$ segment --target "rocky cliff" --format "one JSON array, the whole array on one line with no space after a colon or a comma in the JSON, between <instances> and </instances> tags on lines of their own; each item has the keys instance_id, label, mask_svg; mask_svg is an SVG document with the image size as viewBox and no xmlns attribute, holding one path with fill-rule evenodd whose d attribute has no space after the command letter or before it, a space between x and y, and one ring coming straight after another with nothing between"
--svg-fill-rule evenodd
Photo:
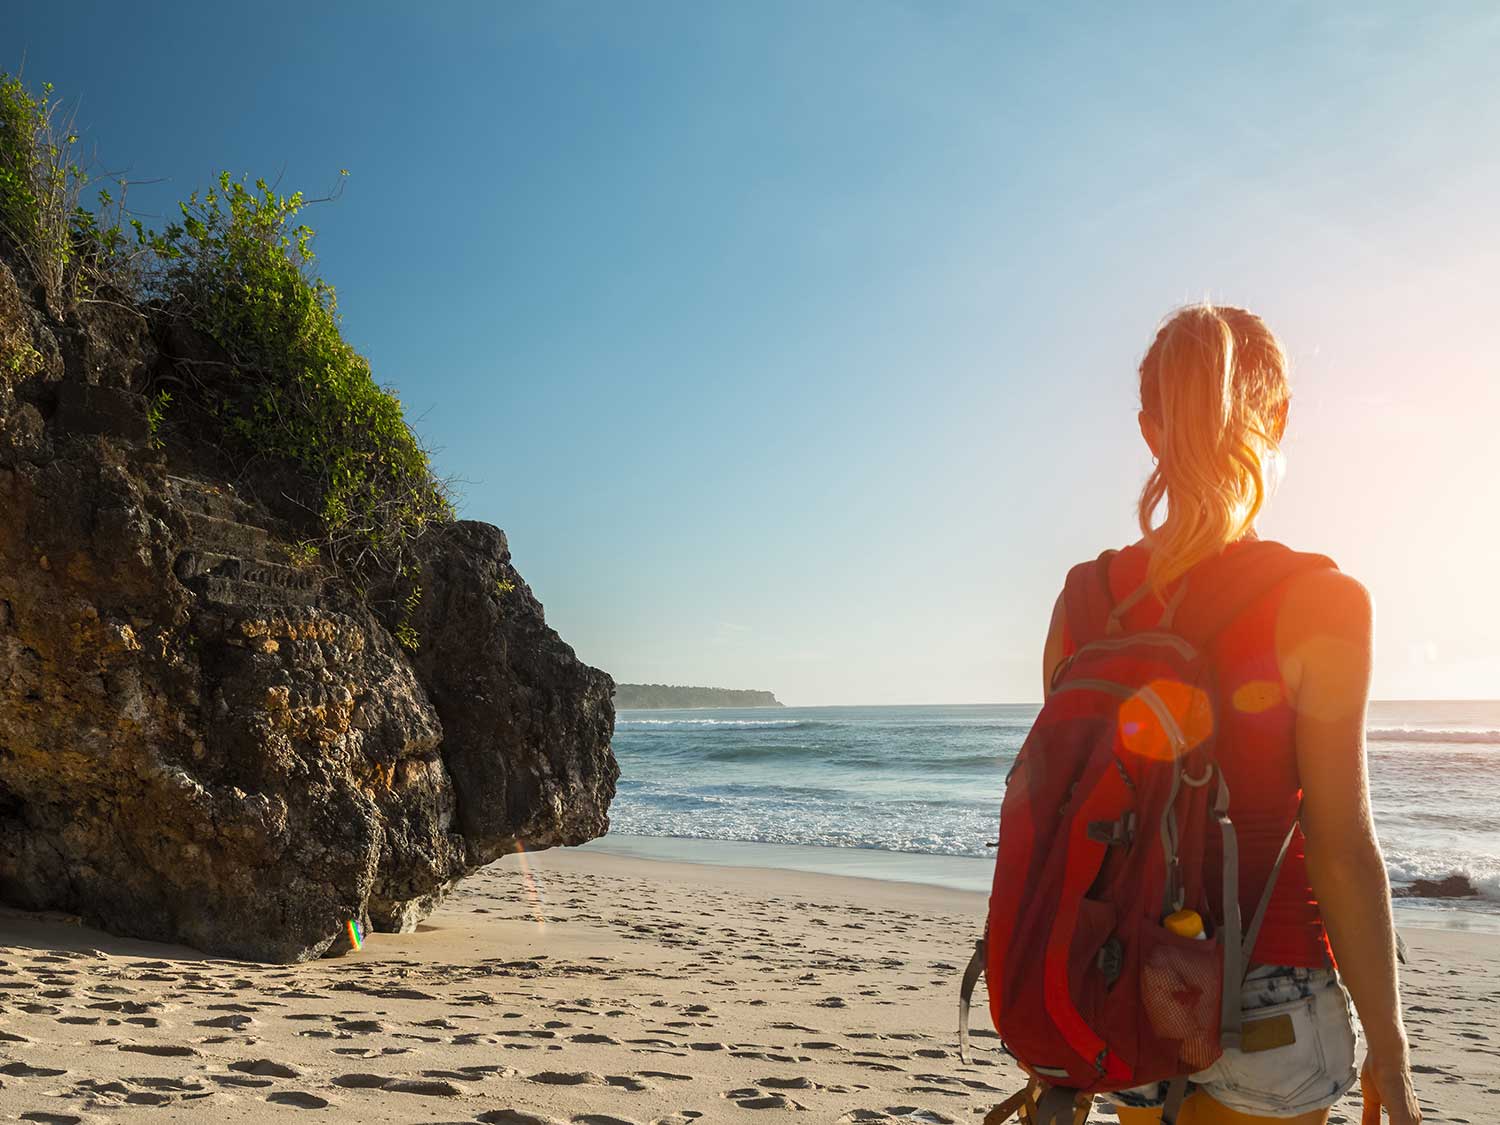
<instances>
[{"instance_id":1,"label":"rocky cliff","mask_svg":"<svg viewBox=\"0 0 1500 1125\"><path fill-rule=\"evenodd\" d=\"M57 314L20 268L0 264L0 901L25 908L69 910L109 930L251 959L297 960L337 950L349 919L386 931L411 929L458 877L523 845L528 849L581 843L604 833L618 770L609 746L613 724L610 677L581 663L544 620L541 606L512 567L504 533L484 523L446 522L426 533L414 552L423 595L408 624L421 643L410 652L360 596L305 549L263 481L252 489L186 442L160 442L141 392L166 365L194 361L149 310L93 300Z\"/></svg>"}]
</instances>

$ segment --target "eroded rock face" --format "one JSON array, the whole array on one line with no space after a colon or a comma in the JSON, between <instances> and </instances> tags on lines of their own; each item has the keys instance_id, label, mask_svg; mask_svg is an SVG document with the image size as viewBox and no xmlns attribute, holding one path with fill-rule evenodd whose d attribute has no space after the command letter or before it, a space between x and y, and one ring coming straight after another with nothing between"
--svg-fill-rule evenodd
<instances>
[{"instance_id":1,"label":"eroded rock face","mask_svg":"<svg viewBox=\"0 0 1500 1125\"><path fill-rule=\"evenodd\" d=\"M540 604L512 566L504 532L488 524L461 520L437 535L422 578L427 593L414 620L424 641L413 661L444 726L444 759L457 791L456 826L467 848L466 861L476 867L515 850L518 842L529 849L578 844L604 834L618 770L608 749L614 721L613 684L604 674L577 661L569 647L544 622ZM523 761L495 754L493 747L517 744L547 748Z\"/></svg>"},{"instance_id":2,"label":"eroded rock face","mask_svg":"<svg viewBox=\"0 0 1500 1125\"><path fill-rule=\"evenodd\" d=\"M511 566L503 532L467 521L443 529L425 542L419 651L410 654L320 567L295 561L287 528L228 486L151 448L136 387L157 356L141 319L115 313L60 325L25 296L0 262L0 901L27 908L67 910L112 930L254 959L293 960L318 955L338 941L351 917L377 929L411 929L458 877L512 850L579 843L603 833L618 771L608 745L613 726L612 681L581 662L544 621L540 605Z\"/></svg>"}]
</instances>

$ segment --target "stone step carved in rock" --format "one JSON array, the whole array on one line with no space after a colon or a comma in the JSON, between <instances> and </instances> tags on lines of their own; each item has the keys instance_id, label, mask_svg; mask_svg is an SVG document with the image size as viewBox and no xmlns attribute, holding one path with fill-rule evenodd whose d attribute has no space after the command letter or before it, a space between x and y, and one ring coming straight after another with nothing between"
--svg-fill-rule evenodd
<instances>
[{"instance_id":1,"label":"stone step carved in rock","mask_svg":"<svg viewBox=\"0 0 1500 1125\"><path fill-rule=\"evenodd\" d=\"M194 545L200 549L213 551L221 554L269 560L277 548L269 531L262 527L189 510L188 519Z\"/></svg>"},{"instance_id":2,"label":"stone step carved in rock","mask_svg":"<svg viewBox=\"0 0 1500 1125\"><path fill-rule=\"evenodd\" d=\"M312 604L322 586L317 571L305 570L258 558L246 558L204 550L187 550L178 555L175 568L178 579L190 588L211 600L233 604L274 604L280 602Z\"/></svg>"},{"instance_id":3,"label":"stone step carved in rock","mask_svg":"<svg viewBox=\"0 0 1500 1125\"><path fill-rule=\"evenodd\" d=\"M189 547L178 556L174 569L180 581L208 601L235 605L312 604L320 593L322 576L317 568L299 568L285 564L284 542L268 524L273 522L253 505L234 494L233 488L192 477L168 476L168 486L174 502L184 511L189 527Z\"/></svg>"},{"instance_id":4,"label":"stone step carved in rock","mask_svg":"<svg viewBox=\"0 0 1500 1125\"><path fill-rule=\"evenodd\" d=\"M317 585L304 588L261 583L241 578L231 578L219 575L208 575L190 584L205 600L225 605L250 606L293 605L310 606L317 603L319 592Z\"/></svg>"},{"instance_id":5,"label":"stone step carved in rock","mask_svg":"<svg viewBox=\"0 0 1500 1125\"><path fill-rule=\"evenodd\" d=\"M194 513L235 522L256 522L257 518L254 507L237 496L231 487L196 478L169 474L167 478L170 493L174 501L189 513Z\"/></svg>"}]
</instances>

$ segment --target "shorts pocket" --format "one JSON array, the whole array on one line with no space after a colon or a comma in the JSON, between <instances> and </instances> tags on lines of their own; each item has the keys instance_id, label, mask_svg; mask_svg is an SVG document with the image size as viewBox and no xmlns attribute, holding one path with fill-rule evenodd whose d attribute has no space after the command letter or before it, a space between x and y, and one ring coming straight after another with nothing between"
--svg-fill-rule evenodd
<instances>
[{"instance_id":1,"label":"shorts pocket","mask_svg":"<svg viewBox=\"0 0 1500 1125\"><path fill-rule=\"evenodd\" d=\"M1320 994L1317 1010L1320 1016L1320 1027L1326 1072L1341 1096L1357 1083L1359 1046L1357 1030L1351 999L1341 981L1335 978L1327 990Z\"/></svg>"},{"instance_id":2,"label":"shorts pocket","mask_svg":"<svg viewBox=\"0 0 1500 1125\"><path fill-rule=\"evenodd\" d=\"M1260 1023L1246 1043L1264 1047L1255 1050L1227 1049L1210 1072L1212 1080L1205 1083L1209 1092L1232 1108L1256 1115L1291 1115L1324 1103L1322 1099L1335 1089L1334 1077L1330 1075L1318 994L1245 1012L1245 1024Z\"/></svg>"}]
</instances>

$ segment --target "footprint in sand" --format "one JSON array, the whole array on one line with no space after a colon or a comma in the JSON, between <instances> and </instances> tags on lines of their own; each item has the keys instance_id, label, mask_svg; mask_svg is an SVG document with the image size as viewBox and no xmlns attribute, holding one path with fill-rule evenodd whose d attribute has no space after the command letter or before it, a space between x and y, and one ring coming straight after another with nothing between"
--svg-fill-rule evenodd
<instances>
[{"instance_id":1,"label":"footprint in sand","mask_svg":"<svg viewBox=\"0 0 1500 1125\"><path fill-rule=\"evenodd\" d=\"M202 1083L194 1080L171 1077L132 1077L124 1080L128 1083L150 1089L183 1093L198 1092L206 1089Z\"/></svg>"},{"instance_id":2,"label":"footprint in sand","mask_svg":"<svg viewBox=\"0 0 1500 1125\"><path fill-rule=\"evenodd\" d=\"M195 1026L210 1028L226 1028L240 1030L257 1022L251 1016L244 1014L233 1014L195 1021Z\"/></svg>"},{"instance_id":3,"label":"footprint in sand","mask_svg":"<svg viewBox=\"0 0 1500 1125\"><path fill-rule=\"evenodd\" d=\"M335 1024L336 1028L341 1031L363 1034L378 1033L387 1030L386 1025L377 1020L346 1020Z\"/></svg>"},{"instance_id":4,"label":"footprint in sand","mask_svg":"<svg viewBox=\"0 0 1500 1125\"><path fill-rule=\"evenodd\" d=\"M498 1064L486 1064L459 1067L457 1072L476 1081L491 1077L495 1078L506 1079L518 1076L520 1072L514 1068Z\"/></svg>"},{"instance_id":5,"label":"footprint in sand","mask_svg":"<svg viewBox=\"0 0 1500 1125\"><path fill-rule=\"evenodd\" d=\"M505 1108L480 1113L475 1120L486 1125L564 1125L558 1119L547 1116L513 1108Z\"/></svg>"},{"instance_id":6,"label":"footprint in sand","mask_svg":"<svg viewBox=\"0 0 1500 1125\"><path fill-rule=\"evenodd\" d=\"M396 1078L387 1081L382 1088L385 1092L403 1093L422 1096L451 1097L461 1097L463 1091L451 1082L442 1079L424 1078Z\"/></svg>"},{"instance_id":7,"label":"footprint in sand","mask_svg":"<svg viewBox=\"0 0 1500 1125\"><path fill-rule=\"evenodd\" d=\"M422 1070L422 1077L426 1079L447 1080L462 1082L480 1082L488 1075L473 1068L466 1068L462 1070Z\"/></svg>"},{"instance_id":8,"label":"footprint in sand","mask_svg":"<svg viewBox=\"0 0 1500 1125\"><path fill-rule=\"evenodd\" d=\"M304 1109L320 1109L329 1107L332 1103L327 1099L310 1092L293 1090L273 1092L266 1097L267 1102L280 1105L287 1105Z\"/></svg>"},{"instance_id":9,"label":"footprint in sand","mask_svg":"<svg viewBox=\"0 0 1500 1125\"><path fill-rule=\"evenodd\" d=\"M343 1088L358 1089L379 1089L392 1079L388 1076L366 1073L351 1073L333 1077L331 1081L333 1085Z\"/></svg>"},{"instance_id":10,"label":"footprint in sand","mask_svg":"<svg viewBox=\"0 0 1500 1125\"><path fill-rule=\"evenodd\" d=\"M65 1070L30 1065L19 1061L15 1061L0 1066L0 1074L16 1077L53 1077L65 1074Z\"/></svg>"},{"instance_id":11,"label":"footprint in sand","mask_svg":"<svg viewBox=\"0 0 1500 1125\"><path fill-rule=\"evenodd\" d=\"M611 1086L631 1092L642 1092L651 1088L648 1084L640 1081L634 1077L621 1075L606 1076L606 1082Z\"/></svg>"},{"instance_id":12,"label":"footprint in sand","mask_svg":"<svg viewBox=\"0 0 1500 1125\"><path fill-rule=\"evenodd\" d=\"M818 1083L804 1076L796 1076L794 1077L769 1077L757 1079L755 1083L758 1087L775 1090L788 1090L792 1089L807 1090L815 1090L820 1088Z\"/></svg>"},{"instance_id":13,"label":"footprint in sand","mask_svg":"<svg viewBox=\"0 0 1500 1125\"><path fill-rule=\"evenodd\" d=\"M152 1091L133 1091L125 1096L125 1103L131 1105L159 1106L168 1104L173 1100L168 1094Z\"/></svg>"},{"instance_id":14,"label":"footprint in sand","mask_svg":"<svg viewBox=\"0 0 1500 1125\"><path fill-rule=\"evenodd\" d=\"M736 1103L739 1107L748 1109L805 1110L807 1107L782 1095L774 1094L737 1099Z\"/></svg>"},{"instance_id":15,"label":"footprint in sand","mask_svg":"<svg viewBox=\"0 0 1500 1125\"><path fill-rule=\"evenodd\" d=\"M240 1073L266 1077L289 1078L301 1077L301 1072L290 1066L268 1059L238 1060L229 1064L229 1069Z\"/></svg>"},{"instance_id":16,"label":"footprint in sand","mask_svg":"<svg viewBox=\"0 0 1500 1125\"><path fill-rule=\"evenodd\" d=\"M553 1085L606 1085L606 1079L601 1075L588 1071L574 1072L542 1071L529 1076L530 1081Z\"/></svg>"}]
</instances>

